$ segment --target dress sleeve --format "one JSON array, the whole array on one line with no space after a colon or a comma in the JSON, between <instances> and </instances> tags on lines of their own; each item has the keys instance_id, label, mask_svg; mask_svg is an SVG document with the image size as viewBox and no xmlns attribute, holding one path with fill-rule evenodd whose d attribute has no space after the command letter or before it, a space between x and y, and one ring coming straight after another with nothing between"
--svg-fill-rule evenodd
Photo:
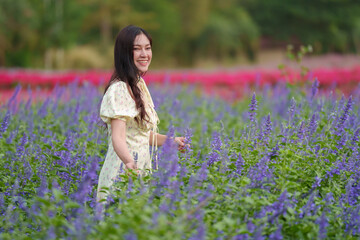
<instances>
[{"instance_id":1,"label":"dress sleeve","mask_svg":"<svg viewBox=\"0 0 360 240\"><path fill-rule=\"evenodd\" d=\"M103 97L101 104L100 111L100 118L106 123L110 124L112 119L120 119L126 121L137 116L139 112L138 111L135 102L130 95L125 82L120 81L115 83L110 86Z\"/></svg>"}]
</instances>

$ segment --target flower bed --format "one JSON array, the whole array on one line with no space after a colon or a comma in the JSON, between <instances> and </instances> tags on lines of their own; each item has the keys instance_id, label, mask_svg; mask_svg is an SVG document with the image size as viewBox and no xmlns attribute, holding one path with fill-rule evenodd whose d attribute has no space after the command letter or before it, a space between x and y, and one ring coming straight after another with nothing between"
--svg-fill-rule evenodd
<instances>
[{"instance_id":1,"label":"flower bed","mask_svg":"<svg viewBox=\"0 0 360 240\"><path fill-rule=\"evenodd\" d=\"M253 95L231 104L218 99L200 96L196 92L173 86L150 89L161 121L159 128L161 133L184 135L191 146L184 154L178 153L171 142L167 142L159 151L159 170L154 170L152 175L142 178L135 176L123 176L105 207L95 202L97 178L107 149L106 133L98 124L98 109L102 94L92 85L77 86L73 84L65 87L58 86L44 102L18 104L14 95L0 110L0 238L61 239L231 239L358 239L360 235L360 218L359 111L359 89L350 97L337 98L333 95L318 95L317 83L310 90L281 84L271 89L265 88Z\"/></svg>"},{"instance_id":2,"label":"flower bed","mask_svg":"<svg viewBox=\"0 0 360 240\"><path fill-rule=\"evenodd\" d=\"M316 76L322 87L330 86L334 84L341 85L351 84L356 86L360 81L360 66L347 69L314 69L303 78L301 77L299 72L294 70L288 69L285 77L282 72L278 70L264 70L260 69L254 70L208 71L210 72L192 70L174 71L151 71L144 76L149 83L168 83L177 84L181 83L193 84L197 84L211 88L217 85L225 85L231 87L237 86L254 85L262 86L266 84L274 84L280 81L291 82L297 82L309 79L312 81L314 75ZM106 83L112 74L108 71L81 71L52 72L16 69L10 70L6 68L0 71L0 79L2 88L18 84L37 86L54 86L57 84L65 85L77 80L80 83L89 82L95 85Z\"/></svg>"}]
</instances>

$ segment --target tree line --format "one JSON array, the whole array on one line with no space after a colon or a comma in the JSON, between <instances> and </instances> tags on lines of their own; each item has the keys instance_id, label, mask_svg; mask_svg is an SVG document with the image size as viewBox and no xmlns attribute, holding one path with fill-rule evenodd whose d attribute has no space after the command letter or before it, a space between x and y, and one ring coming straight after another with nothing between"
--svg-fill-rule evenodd
<instances>
[{"instance_id":1,"label":"tree line","mask_svg":"<svg viewBox=\"0 0 360 240\"><path fill-rule=\"evenodd\" d=\"M251 0L110 0L0 0L0 67L43 67L55 57L63 58L64 51L83 45L95 46L100 55L112 47L117 32L123 27L129 24L138 25L149 31L154 40L153 52L163 63L172 62L180 66L192 66L197 59L212 59L220 61L226 59L235 59L243 54L250 60L256 59L256 55L262 47L282 46L287 43L312 45L316 53L337 52L360 52L360 4L355 0L273 0L269 1Z\"/></svg>"}]
</instances>

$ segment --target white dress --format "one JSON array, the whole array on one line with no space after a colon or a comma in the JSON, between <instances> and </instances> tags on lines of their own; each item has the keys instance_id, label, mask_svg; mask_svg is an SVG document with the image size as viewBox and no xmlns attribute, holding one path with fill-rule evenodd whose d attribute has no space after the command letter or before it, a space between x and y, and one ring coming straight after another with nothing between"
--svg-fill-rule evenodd
<instances>
[{"instance_id":1,"label":"white dress","mask_svg":"<svg viewBox=\"0 0 360 240\"><path fill-rule=\"evenodd\" d=\"M126 141L129 152L133 158L141 175L147 171L151 171L152 167L151 158L149 150L149 145L150 131L157 132L157 126L159 120L155 110L153 102L147 87L143 79L141 77L138 85L141 91L141 96L144 102L146 111L149 116L149 123L147 123L142 127L139 126L135 120L135 117L139 115L139 111L136 107L136 105L128 90L126 83L122 81L114 82L108 89L103 97L100 109L100 118L107 124L108 130L108 148L105 160L101 170L98 183L97 196L98 201L107 197L107 193L101 191L102 186L110 189L114 181L119 180L119 175L125 172L125 166L114 150L112 142L111 119L120 119L126 122ZM156 145L155 141L152 145Z\"/></svg>"}]
</instances>

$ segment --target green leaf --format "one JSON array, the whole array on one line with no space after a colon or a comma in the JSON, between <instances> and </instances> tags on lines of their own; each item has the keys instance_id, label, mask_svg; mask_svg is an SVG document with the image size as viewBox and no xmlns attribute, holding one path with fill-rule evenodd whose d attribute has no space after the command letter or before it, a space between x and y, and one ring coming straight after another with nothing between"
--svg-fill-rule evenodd
<instances>
[{"instance_id":1,"label":"green leaf","mask_svg":"<svg viewBox=\"0 0 360 240\"><path fill-rule=\"evenodd\" d=\"M221 221L218 222L213 225L213 226L216 230L221 231L225 229L225 222Z\"/></svg>"},{"instance_id":2,"label":"green leaf","mask_svg":"<svg viewBox=\"0 0 360 240\"><path fill-rule=\"evenodd\" d=\"M241 183L242 188L243 187L251 183L251 180L250 179L246 177L242 177L241 180L240 185Z\"/></svg>"},{"instance_id":3,"label":"green leaf","mask_svg":"<svg viewBox=\"0 0 360 240\"><path fill-rule=\"evenodd\" d=\"M57 189L53 188L53 191L52 189L55 198L57 202L58 201L66 199L65 198L65 197L62 191Z\"/></svg>"},{"instance_id":4,"label":"green leaf","mask_svg":"<svg viewBox=\"0 0 360 240\"><path fill-rule=\"evenodd\" d=\"M72 201L68 201L70 202L66 202L64 205L65 210L66 209L78 208L81 206L77 203Z\"/></svg>"},{"instance_id":5,"label":"green leaf","mask_svg":"<svg viewBox=\"0 0 360 240\"><path fill-rule=\"evenodd\" d=\"M58 151L70 151L68 149L63 146L61 146L61 147L56 150Z\"/></svg>"},{"instance_id":6,"label":"green leaf","mask_svg":"<svg viewBox=\"0 0 360 240\"><path fill-rule=\"evenodd\" d=\"M43 146L44 146L48 149L51 150L52 148L52 146L48 144L44 143Z\"/></svg>"},{"instance_id":7,"label":"green leaf","mask_svg":"<svg viewBox=\"0 0 360 240\"><path fill-rule=\"evenodd\" d=\"M51 155L52 158L56 160L60 160L62 158L60 157L55 155Z\"/></svg>"}]
</instances>

